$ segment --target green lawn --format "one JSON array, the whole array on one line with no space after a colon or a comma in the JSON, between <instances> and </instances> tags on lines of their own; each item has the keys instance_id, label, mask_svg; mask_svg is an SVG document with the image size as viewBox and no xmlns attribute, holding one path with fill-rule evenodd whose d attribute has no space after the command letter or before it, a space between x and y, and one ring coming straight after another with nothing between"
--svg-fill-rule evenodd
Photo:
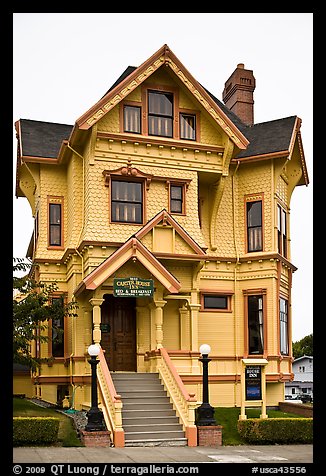
<instances>
[{"instance_id":1,"label":"green lawn","mask_svg":"<svg viewBox=\"0 0 326 476\"><path fill-rule=\"evenodd\" d=\"M58 441L57 445L66 447L77 446L84 446L78 437L71 418L56 410L52 408L47 408L41 407L26 399L20 398L13 398L13 416L17 416L28 417L33 416L37 417L46 416L57 417L60 421L59 426Z\"/></svg>"},{"instance_id":2,"label":"green lawn","mask_svg":"<svg viewBox=\"0 0 326 476\"><path fill-rule=\"evenodd\" d=\"M225 408L219 407L215 409L215 419L218 424L223 426L222 433L222 441L224 446L231 445L241 445L246 443L241 439L237 429L237 424L238 418L240 414L240 408ZM302 418L299 415L290 413L284 413L278 410L268 410L267 414L269 418ZM246 411L247 418L259 418L261 413L261 408L247 408Z\"/></svg>"}]
</instances>

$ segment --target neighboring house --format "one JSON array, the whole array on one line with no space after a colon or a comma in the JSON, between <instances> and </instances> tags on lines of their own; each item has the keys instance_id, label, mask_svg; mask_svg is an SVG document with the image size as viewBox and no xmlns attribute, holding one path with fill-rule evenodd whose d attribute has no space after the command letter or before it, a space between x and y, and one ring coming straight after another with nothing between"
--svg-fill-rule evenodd
<instances>
[{"instance_id":1,"label":"neighboring house","mask_svg":"<svg viewBox=\"0 0 326 476\"><path fill-rule=\"evenodd\" d=\"M255 124L253 112L255 81L252 71L239 64L225 84L222 103L197 81L165 44L139 67L128 67L100 100L71 125L24 119L16 121L18 148L16 196L28 198L35 223L34 233L27 253L34 263L34 278L46 282L57 281L59 291L52 297L78 301L78 316L57 324L65 330L63 342L53 334L50 341L33 347L34 355L53 358L32 376L37 397L54 403L68 391L76 409L88 408L90 401L90 371L87 350L92 341L102 347L98 374L101 405L113 431L122 425L112 416L120 404L111 379L117 372L160 373L173 400L175 391L186 405L201 399L202 377L199 348L204 342L211 346L209 370L210 402L213 406L240 407L243 396L244 364L265 365L267 405L274 406L283 400L284 384L292 379L292 337L291 292L292 276L296 268L291 260L290 203L294 187L309 184L300 131L301 119L293 116Z\"/></svg>"},{"instance_id":2,"label":"neighboring house","mask_svg":"<svg viewBox=\"0 0 326 476\"><path fill-rule=\"evenodd\" d=\"M286 382L285 389L285 395L289 395L293 396L301 394L305 394L309 395L313 398L313 356L307 356L305 355L294 360L292 364L292 369L294 376L293 381L289 382Z\"/></svg>"}]
</instances>

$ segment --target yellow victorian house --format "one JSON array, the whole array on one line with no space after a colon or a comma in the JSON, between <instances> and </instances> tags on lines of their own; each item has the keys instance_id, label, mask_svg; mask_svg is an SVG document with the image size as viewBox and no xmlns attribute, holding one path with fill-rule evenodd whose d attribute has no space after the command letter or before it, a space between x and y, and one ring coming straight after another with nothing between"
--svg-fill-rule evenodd
<instances>
[{"instance_id":1,"label":"yellow victorian house","mask_svg":"<svg viewBox=\"0 0 326 476\"><path fill-rule=\"evenodd\" d=\"M71 406L77 410L90 408L90 368L87 350L91 343L99 344L98 387L99 402L114 445L119 446L141 440L135 429L145 402L147 411L153 408L152 433L143 431L142 440L159 440L160 429L169 431L189 445L196 444L194 410L202 399L202 369L199 348L202 343L210 345L209 382L210 403L214 406L239 407L243 419L247 405L261 405L263 417L267 406L277 406L284 398L284 384L292 379L291 317L291 291L292 275L296 268L291 262L290 241L290 201L294 187L309 184L300 132L301 119L295 116L254 124L253 94L255 87L253 72L240 63L226 82L221 101L199 83L165 44L139 67L128 67L99 101L71 125L21 119L16 122L18 151L16 196L28 198L35 221L34 233L28 250L37 280L58 283L58 293L52 297L78 301L78 316L57 323L65 332L61 341L52 333L50 341L33 347L34 356L53 358L32 375L35 396L54 404L68 395ZM172 409L159 409L159 386L163 387ZM171 427L178 424L181 432Z\"/></svg>"}]
</instances>

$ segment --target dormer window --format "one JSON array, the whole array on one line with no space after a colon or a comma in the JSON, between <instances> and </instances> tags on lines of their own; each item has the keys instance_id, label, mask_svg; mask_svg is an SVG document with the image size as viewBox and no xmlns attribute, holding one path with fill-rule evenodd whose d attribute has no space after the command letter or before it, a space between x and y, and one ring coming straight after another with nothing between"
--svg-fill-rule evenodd
<instances>
[{"instance_id":1,"label":"dormer window","mask_svg":"<svg viewBox=\"0 0 326 476\"><path fill-rule=\"evenodd\" d=\"M148 93L148 134L151 135L167 137L173 137L173 93L149 90Z\"/></svg>"}]
</instances>

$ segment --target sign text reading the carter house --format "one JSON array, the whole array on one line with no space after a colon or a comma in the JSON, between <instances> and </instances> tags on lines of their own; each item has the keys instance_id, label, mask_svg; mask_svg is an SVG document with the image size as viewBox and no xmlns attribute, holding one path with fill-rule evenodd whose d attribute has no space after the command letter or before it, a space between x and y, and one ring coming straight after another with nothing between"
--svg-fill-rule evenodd
<instances>
[{"instance_id":1,"label":"sign text reading the carter house","mask_svg":"<svg viewBox=\"0 0 326 476\"><path fill-rule=\"evenodd\" d=\"M113 283L113 295L116 297L152 297L154 290L154 283L152 279L143 279L135 277L130 277L128 278L114 278Z\"/></svg>"}]
</instances>

